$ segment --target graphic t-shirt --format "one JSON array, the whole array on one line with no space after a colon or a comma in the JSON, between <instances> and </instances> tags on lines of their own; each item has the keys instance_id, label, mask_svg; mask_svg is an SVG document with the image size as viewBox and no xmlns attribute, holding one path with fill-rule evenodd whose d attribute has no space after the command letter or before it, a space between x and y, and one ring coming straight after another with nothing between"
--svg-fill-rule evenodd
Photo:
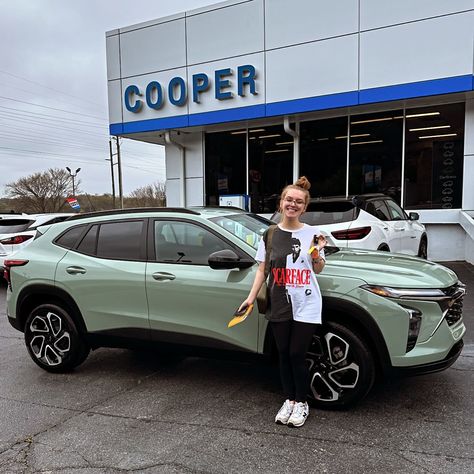
<instances>
[{"instance_id":1,"label":"graphic t-shirt","mask_svg":"<svg viewBox=\"0 0 474 474\"><path fill-rule=\"evenodd\" d=\"M319 228L305 224L301 229L294 231L285 230L277 226L272 237L270 261L270 270L267 284L269 292L269 300L270 304L266 316L271 321L281 321L292 320L310 323L321 323L321 295L316 276L313 270L312 259L308 252L312 245L314 236L320 234ZM257 249L256 260L264 263L266 253L264 237L262 238ZM320 254L324 259L324 250Z\"/></svg>"}]
</instances>

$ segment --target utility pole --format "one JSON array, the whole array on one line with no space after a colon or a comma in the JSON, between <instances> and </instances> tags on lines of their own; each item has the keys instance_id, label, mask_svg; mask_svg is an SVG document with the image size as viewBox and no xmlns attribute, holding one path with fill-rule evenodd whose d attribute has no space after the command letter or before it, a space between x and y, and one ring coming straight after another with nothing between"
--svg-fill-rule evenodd
<instances>
[{"instance_id":1,"label":"utility pole","mask_svg":"<svg viewBox=\"0 0 474 474\"><path fill-rule=\"evenodd\" d=\"M113 209L117 208L116 207L115 183L114 174L114 168L113 158L115 155L112 150L112 141L113 140L109 139L109 148L110 158L105 161L110 161L111 167L112 190L113 205Z\"/></svg>"},{"instance_id":2,"label":"utility pole","mask_svg":"<svg viewBox=\"0 0 474 474\"><path fill-rule=\"evenodd\" d=\"M117 157L118 175L119 193L120 205L120 209L123 209L123 197L122 176L122 170L121 163L120 146L119 137L117 136L115 137L116 141Z\"/></svg>"}]
</instances>

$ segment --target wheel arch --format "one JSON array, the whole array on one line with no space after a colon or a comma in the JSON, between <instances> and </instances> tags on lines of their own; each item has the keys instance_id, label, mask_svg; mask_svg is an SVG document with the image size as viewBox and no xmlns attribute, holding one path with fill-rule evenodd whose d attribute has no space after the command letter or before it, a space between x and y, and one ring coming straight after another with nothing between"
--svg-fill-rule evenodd
<instances>
[{"instance_id":1,"label":"wheel arch","mask_svg":"<svg viewBox=\"0 0 474 474\"><path fill-rule=\"evenodd\" d=\"M366 310L351 302L334 297L323 297L323 312L322 316L323 322L326 320L336 322L348 327L352 328L366 341L374 355L376 366L384 375L390 371L391 367L391 362L387 346L381 331L374 319Z\"/></svg>"},{"instance_id":2,"label":"wheel arch","mask_svg":"<svg viewBox=\"0 0 474 474\"><path fill-rule=\"evenodd\" d=\"M16 310L16 314L19 321L19 329L24 332L24 327L29 314L36 306L47 303L56 304L64 306L70 310L70 315L76 324L80 334L84 335L88 332L80 311L75 301L65 290L52 286L44 284L35 284L23 289L20 293L17 301Z\"/></svg>"}]
</instances>

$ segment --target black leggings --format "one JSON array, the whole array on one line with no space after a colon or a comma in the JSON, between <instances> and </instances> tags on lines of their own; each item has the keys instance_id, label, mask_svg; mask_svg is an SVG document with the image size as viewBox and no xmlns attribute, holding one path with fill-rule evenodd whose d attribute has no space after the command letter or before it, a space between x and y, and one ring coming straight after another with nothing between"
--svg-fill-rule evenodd
<instances>
[{"instance_id":1,"label":"black leggings","mask_svg":"<svg viewBox=\"0 0 474 474\"><path fill-rule=\"evenodd\" d=\"M307 394L309 381L309 371L308 366L305 360L305 356L316 328L315 324L294 321L294 320L279 322L270 322L279 354L281 379L285 396L290 400L294 400L297 402L305 402Z\"/></svg>"}]
</instances>

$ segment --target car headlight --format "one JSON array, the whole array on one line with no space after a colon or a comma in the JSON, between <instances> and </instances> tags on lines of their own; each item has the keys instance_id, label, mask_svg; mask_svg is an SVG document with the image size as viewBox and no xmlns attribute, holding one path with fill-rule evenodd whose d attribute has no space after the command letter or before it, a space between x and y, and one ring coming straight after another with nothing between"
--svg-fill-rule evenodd
<instances>
[{"instance_id":1,"label":"car headlight","mask_svg":"<svg viewBox=\"0 0 474 474\"><path fill-rule=\"evenodd\" d=\"M447 298L447 295L440 289L415 289L395 288L373 285L363 285L362 288L377 295L390 298L403 299L430 300L438 301Z\"/></svg>"}]
</instances>

